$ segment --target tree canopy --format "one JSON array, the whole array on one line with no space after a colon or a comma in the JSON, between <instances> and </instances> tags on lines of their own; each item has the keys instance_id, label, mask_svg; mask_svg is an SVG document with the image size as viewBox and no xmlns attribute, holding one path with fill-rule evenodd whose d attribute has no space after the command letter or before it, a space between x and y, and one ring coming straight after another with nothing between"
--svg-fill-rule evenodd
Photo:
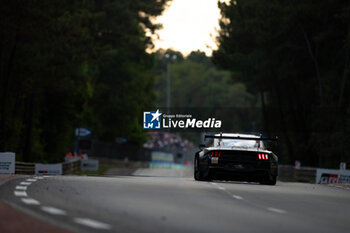
<instances>
[{"instance_id":1,"label":"tree canopy","mask_svg":"<svg viewBox=\"0 0 350 233\"><path fill-rule=\"evenodd\" d=\"M341 0L299 1L232 0L228 3L218 3L222 15L218 39L219 49L213 53L213 61L217 66L239 73L235 77L247 85L249 91L253 93L260 93L264 115L264 131L270 133L274 132L281 136L281 158L288 162L298 159L304 164L315 166L328 166L337 167L341 161L350 161L346 148L350 141L349 133L350 105L349 61L350 29L350 2Z\"/></svg>"},{"instance_id":2,"label":"tree canopy","mask_svg":"<svg viewBox=\"0 0 350 233\"><path fill-rule=\"evenodd\" d=\"M223 122L221 129L229 132L242 131L246 132L251 130L252 125L256 124L254 108L259 104L255 96L247 91L245 84L233 78L236 73L216 68L213 64L210 58L206 56L204 52L194 51L186 57L177 51L169 50L161 50L156 53L157 68L154 70L157 76L155 89L156 93L156 106L167 113L167 71L169 71L171 87L170 89L171 101L170 114L190 114L195 118L205 120L209 118L214 118ZM179 130L183 136L197 143L200 139L201 129L187 129L183 131ZM217 129L204 129L214 131Z\"/></svg>"},{"instance_id":3,"label":"tree canopy","mask_svg":"<svg viewBox=\"0 0 350 233\"><path fill-rule=\"evenodd\" d=\"M87 0L19 1L15 0L3 3L0 9L0 151L15 151L20 159L27 161L59 161L70 147L74 138L74 127L89 127L93 129L94 137L111 141L120 136L128 137L131 143L140 144L143 140L139 119L143 106L155 103L153 90L154 82L152 71L154 64L154 57L145 51L152 46L151 37L160 26L151 22L151 18L161 14L169 0L139 0L135 1L121 0Z\"/></svg>"},{"instance_id":4,"label":"tree canopy","mask_svg":"<svg viewBox=\"0 0 350 233\"><path fill-rule=\"evenodd\" d=\"M196 51L193 52L185 58L181 55L173 51L159 51L157 55L157 62L160 66L158 67L157 74L156 90L157 98L156 105L166 107L167 81L167 70L166 63L170 61L171 89L171 106L174 107L196 108L201 107L219 108L226 107L244 107L248 106L253 107L255 99L251 94L246 91L246 87L243 83L232 80L230 72L218 69L213 65L209 57L206 56L204 52ZM167 54L177 54L176 60L167 61L164 55Z\"/></svg>"}]
</instances>

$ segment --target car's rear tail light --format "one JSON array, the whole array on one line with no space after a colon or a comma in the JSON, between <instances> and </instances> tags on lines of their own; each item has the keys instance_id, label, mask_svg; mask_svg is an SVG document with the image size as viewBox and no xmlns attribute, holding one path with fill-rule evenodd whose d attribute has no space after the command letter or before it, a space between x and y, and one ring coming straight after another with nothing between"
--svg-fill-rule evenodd
<instances>
[{"instance_id":1,"label":"car's rear tail light","mask_svg":"<svg viewBox=\"0 0 350 233\"><path fill-rule=\"evenodd\" d=\"M215 151L217 152L211 152L211 156L214 157L220 157L221 156L221 152Z\"/></svg>"},{"instance_id":2,"label":"car's rear tail light","mask_svg":"<svg viewBox=\"0 0 350 233\"><path fill-rule=\"evenodd\" d=\"M268 160L268 154L263 154L265 153L260 154L259 152L258 156L259 160Z\"/></svg>"}]
</instances>

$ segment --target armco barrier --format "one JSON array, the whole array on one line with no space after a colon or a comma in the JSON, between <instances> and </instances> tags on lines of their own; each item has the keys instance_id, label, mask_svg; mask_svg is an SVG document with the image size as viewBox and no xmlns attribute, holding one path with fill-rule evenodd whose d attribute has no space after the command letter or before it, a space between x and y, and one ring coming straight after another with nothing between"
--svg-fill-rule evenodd
<instances>
[{"instance_id":1,"label":"armco barrier","mask_svg":"<svg viewBox=\"0 0 350 233\"><path fill-rule=\"evenodd\" d=\"M35 163L31 163L23 162L16 161L15 168L15 172L16 174L33 175L35 174ZM63 174L72 174L78 171L80 171L80 168L81 160L74 160L76 161L71 161L62 163L62 168Z\"/></svg>"},{"instance_id":2,"label":"armco barrier","mask_svg":"<svg viewBox=\"0 0 350 233\"><path fill-rule=\"evenodd\" d=\"M16 161L15 164L15 174L19 174L32 175L35 173L35 164L33 163L22 162Z\"/></svg>"},{"instance_id":3,"label":"armco barrier","mask_svg":"<svg viewBox=\"0 0 350 233\"><path fill-rule=\"evenodd\" d=\"M293 180L294 178L294 170L295 170L294 166L290 165L278 165L278 178L281 180L286 180L284 181Z\"/></svg>"},{"instance_id":4,"label":"armco barrier","mask_svg":"<svg viewBox=\"0 0 350 233\"><path fill-rule=\"evenodd\" d=\"M63 174L74 174L72 173L77 172L81 170L81 160L79 159L80 160L71 161L62 163L62 166Z\"/></svg>"},{"instance_id":5,"label":"armco barrier","mask_svg":"<svg viewBox=\"0 0 350 233\"><path fill-rule=\"evenodd\" d=\"M295 168L295 177L298 182L316 183L316 168L306 167L302 167L300 168Z\"/></svg>"},{"instance_id":6,"label":"armco barrier","mask_svg":"<svg viewBox=\"0 0 350 233\"><path fill-rule=\"evenodd\" d=\"M290 165L279 165L278 178L283 181L295 181L300 182L315 183L316 177L316 168L307 167L295 168L294 166Z\"/></svg>"}]
</instances>

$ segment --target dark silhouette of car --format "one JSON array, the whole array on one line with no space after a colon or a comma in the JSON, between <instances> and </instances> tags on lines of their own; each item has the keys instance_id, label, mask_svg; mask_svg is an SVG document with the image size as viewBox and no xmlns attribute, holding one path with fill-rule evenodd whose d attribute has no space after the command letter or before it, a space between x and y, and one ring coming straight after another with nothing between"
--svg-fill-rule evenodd
<instances>
[{"instance_id":1,"label":"dark silhouette of car","mask_svg":"<svg viewBox=\"0 0 350 233\"><path fill-rule=\"evenodd\" d=\"M230 180L254 182L259 182L262 184L275 185L278 173L278 157L271 151L267 150L264 141L271 140L277 140L277 138L266 138L252 134L244 134L220 133L222 134L209 135L205 135L205 138L211 138L210 146L200 145L200 151L196 152L194 160L194 176L195 180L203 181L214 180Z\"/></svg>"}]
</instances>

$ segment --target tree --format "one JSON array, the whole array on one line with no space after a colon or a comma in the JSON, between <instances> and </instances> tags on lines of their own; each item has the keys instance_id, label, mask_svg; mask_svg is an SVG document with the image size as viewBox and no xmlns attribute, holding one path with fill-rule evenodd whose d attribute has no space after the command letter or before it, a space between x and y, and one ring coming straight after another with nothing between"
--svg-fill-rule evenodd
<instances>
[{"instance_id":1,"label":"tree","mask_svg":"<svg viewBox=\"0 0 350 233\"><path fill-rule=\"evenodd\" d=\"M142 131L142 125L139 119L146 106L153 106L154 102L154 95L153 91L154 81L154 77L152 71L154 64L154 56L145 52L153 46L150 36L161 26L152 23L151 18L161 14L169 0L128 1L123 1L99 1L95 11L103 15L97 27L97 35L96 42L99 49L99 58L97 62L99 69L99 74L95 84L96 90L94 99L92 101L97 119L97 124L94 128L98 129L97 134L101 139L111 141L119 136L128 137L131 142L137 144L141 144L144 139Z\"/></svg>"},{"instance_id":2,"label":"tree","mask_svg":"<svg viewBox=\"0 0 350 233\"><path fill-rule=\"evenodd\" d=\"M229 131L248 131L249 126L254 123L250 121L256 102L254 96L246 91L246 86L241 82L235 81L231 79L231 72L218 69L212 63L210 59L203 52L197 51L192 52L191 54L184 58L179 54L174 51L161 51L156 54L157 60L157 64L164 64L158 67L157 74L156 89L157 99L156 104L157 108L162 108L166 107L167 83L166 67L163 62L167 62L164 54L176 54L178 58L170 63L171 77L171 100L172 113L181 113L192 114L199 119L207 119L211 117L222 120L224 128L222 130ZM244 114L249 112L249 116Z\"/></svg>"},{"instance_id":3,"label":"tree","mask_svg":"<svg viewBox=\"0 0 350 233\"><path fill-rule=\"evenodd\" d=\"M143 106L153 103L153 79L152 70L154 63L154 57L145 51L152 46L151 36L159 26L152 23L151 18L160 14L166 6L167 0L126 1L106 0L102 1L86 0L54 0L49 2L29 0L24 2L15 0L3 3L0 9L0 151L15 151L19 160L52 162L61 160L66 152L71 149L74 139L74 127L92 127L96 138L113 141L116 136L122 135L127 137L136 144L141 144L143 137L139 120Z\"/></svg>"},{"instance_id":4,"label":"tree","mask_svg":"<svg viewBox=\"0 0 350 233\"><path fill-rule=\"evenodd\" d=\"M219 66L240 73L241 80L246 84L251 92L261 93L262 100L266 100L265 119L265 131L280 133L282 137L282 147L281 152L289 163L297 158L305 164L316 166L337 166L341 160L349 160L349 156L345 154L344 145L349 129L345 119L349 118L347 111L349 107L349 96L345 99L344 91L350 87L347 81L349 66L349 3L345 1L336 1L324 0L315 2L310 0L299 2L243 0L238 0L227 3L219 3L222 15L220 23L219 48L214 54L214 63Z\"/></svg>"}]
</instances>

